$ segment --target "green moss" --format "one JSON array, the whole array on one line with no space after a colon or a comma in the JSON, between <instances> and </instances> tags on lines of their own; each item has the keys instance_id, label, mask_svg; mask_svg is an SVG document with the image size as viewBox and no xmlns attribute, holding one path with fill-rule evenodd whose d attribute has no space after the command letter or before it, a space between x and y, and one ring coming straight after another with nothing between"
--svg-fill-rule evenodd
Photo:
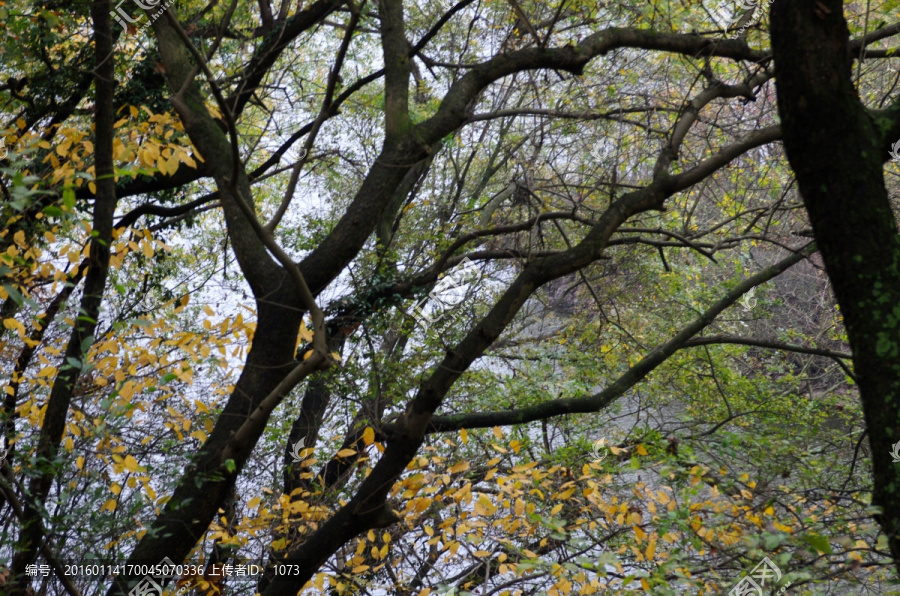
<instances>
[{"instance_id":1,"label":"green moss","mask_svg":"<svg viewBox=\"0 0 900 596\"><path fill-rule=\"evenodd\" d=\"M883 358L900 356L900 347L896 341L889 334L882 332L877 333L876 346L876 353L878 356Z\"/></svg>"}]
</instances>

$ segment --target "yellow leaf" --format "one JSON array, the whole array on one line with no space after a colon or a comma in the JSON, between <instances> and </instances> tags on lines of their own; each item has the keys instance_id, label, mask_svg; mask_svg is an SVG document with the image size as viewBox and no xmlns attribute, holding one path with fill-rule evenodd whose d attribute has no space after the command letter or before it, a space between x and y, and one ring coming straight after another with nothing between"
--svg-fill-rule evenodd
<instances>
[{"instance_id":1,"label":"yellow leaf","mask_svg":"<svg viewBox=\"0 0 900 596\"><path fill-rule=\"evenodd\" d=\"M24 336L25 330L24 326L18 321L12 318L2 320L4 328L9 329L7 330L14 329L21 335L19 336Z\"/></svg>"},{"instance_id":2,"label":"yellow leaf","mask_svg":"<svg viewBox=\"0 0 900 596\"><path fill-rule=\"evenodd\" d=\"M639 446L638 444L637 451L638 455L644 456L648 456L648 452L643 445L644 444L640 444Z\"/></svg>"},{"instance_id":3,"label":"yellow leaf","mask_svg":"<svg viewBox=\"0 0 900 596\"><path fill-rule=\"evenodd\" d=\"M51 366L47 366L39 371L37 377L39 378L53 376L57 371L56 367Z\"/></svg>"},{"instance_id":4,"label":"yellow leaf","mask_svg":"<svg viewBox=\"0 0 900 596\"><path fill-rule=\"evenodd\" d=\"M375 434L374 430L370 427L366 427L363 433L362 437L364 442L367 446L373 444L375 439Z\"/></svg>"},{"instance_id":5,"label":"yellow leaf","mask_svg":"<svg viewBox=\"0 0 900 596\"><path fill-rule=\"evenodd\" d=\"M130 400L134 394L135 389L135 385L133 381L127 381L118 391L118 396L127 401L131 401Z\"/></svg>"},{"instance_id":6,"label":"yellow leaf","mask_svg":"<svg viewBox=\"0 0 900 596\"><path fill-rule=\"evenodd\" d=\"M573 495L575 491L575 487L572 487L557 496L557 499L562 500L567 500Z\"/></svg>"},{"instance_id":7,"label":"yellow leaf","mask_svg":"<svg viewBox=\"0 0 900 596\"><path fill-rule=\"evenodd\" d=\"M176 156L172 156L166 161L165 166L165 170L168 175L173 175L177 172L179 165L179 161Z\"/></svg>"},{"instance_id":8,"label":"yellow leaf","mask_svg":"<svg viewBox=\"0 0 900 596\"><path fill-rule=\"evenodd\" d=\"M789 526L780 523L776 521L772 523L777 529L781 531L786 533L791 534L793 533L793 529Z\"/></svg>"},{"instance_id":9,"label":"yellow leaf","mask_svg":"<svg viewBox=\"0 0 900 596\"><path fill-rule=\"evenodd\" d=\"M497 426L493 427L493 432L496 438L498 439L502 439L503 437L503 432L501 428Z\"/></svg>"},{"instance_id":10,"label":"yellow leaf","mask_svg":"<svg viewBox=\"0 0 900 596\"><path fill-rule=\"evenodd\" d=\"M261 501L260 497L252 497L247 503L247 508L252 509L257 508Z\"/></svg>"},{"instance_id":11,"label":"yellow leaf","mask_svg":"<svg viewBox=\"0 0 900 596\"><path fill-rule=\"evenodd\" d=\"M115 499L109 499L102 505L100 509L101 511L108 510L112 512L115 511L117 502Z\"/></svg>"},{"instance_id":12,"label":"yellow leaf","mask_svg":"<svg viewBox=\"0 0 900 596\"><path fill-rule=\"evenodd\" d=\"M313 338L313 333L306 327L305 322L301 321L299 329L299 335L301 339L307 342L312 342Z\"/></svg>"},{"instance_id":13,"label":"yellow leaf","mask_svg":"<svg viewBox=\"0 0 900 596\"><path fill-rule=\"evenodd\" d=\"M486 496L483 495L475 502L474 509L477 515L486 516L492 515L496 512L497 508L491 503L490 499Z\"/></svg>"},{"instance_id":14,"label":"yellow leaf","mask_svg":"<svg viewBox=\"0 0 900 596\"><path fill-rule=\"evenodd\" d=\"M341 458L351 457L357 455L357 451L352 449L343 449L339 451L338 451L336 455Z\"/></svg>"},{"instance_id":15,"label":"yellow leaf","mask_svg":"<svg viewBox=\"0 0 900 596\"><path fill-rule=\"evenodd\" d=\"M305 354L304 352L303 359L304 361L308 359L313 353L313 350L308 350Z\"/></svg>"},{"instance_id":16,"label":"yellow leaf","mask_svg":"<svg viewBox=\"0 0 900 596\"><path fill-rule=\"evenodd\" d=\"M640 526L635 525L634 524L633 529L636 539L640 542L646 537L646 533L640 527Z\"/></svg>"},{"instance_id":17,"label":"yellow leaf","mask_svg":"<svg viewBox=\"0 0 900 596\"><path fill-rule=\"evenodd\" d=\"M468 443L468 434L466 429L461 429L460 433L460 437L463 443L466 444Z\"/></svg>"},{"instance_id":18,"label":"yellow leaf","mask_svg":"<svg viewBox=\"0 0 900 596\"><path fill-rule=\"evenodd\" d=\"M142 467L138 463L136 459L132 455L127 455L124 460L124 464L125 468L131 472L143 471Z\"/></svg>"},{"instance_id":19,"label":"yellow leaf","mask_svg":"<svg viewBox=\"0 0 900 596\"><path fill-rule=\"evenodd\" d=\"M448 471L452 474L459 473L467 470L471 467L468 461L461 461L451 467Z\"/></svg>"}]
</instances>

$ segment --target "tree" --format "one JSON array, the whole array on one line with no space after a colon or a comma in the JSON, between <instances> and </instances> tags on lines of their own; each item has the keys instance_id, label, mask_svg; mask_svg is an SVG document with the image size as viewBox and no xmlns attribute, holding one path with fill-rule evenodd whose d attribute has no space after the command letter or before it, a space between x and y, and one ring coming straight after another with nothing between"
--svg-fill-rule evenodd
<instances>
[{"instance_id":1,"label":"tree","mask_svg":"<svg viewBox=\"0 0 900 596\"><path fill-rule=\"evenodd\" d=\"M883 110L872 113L861 101L852 77L851 45L841 3L808 3L776 3L773 8L772 31L780 112L784 128L784 144L846 324L873 453L873 503L882 508L878 518L890 542L891 553L900 571L900 469L890 461L895 444L900 444L900 242L896 220L885 185L883 167L891 155L891 148L900 138L900 97Z\"/></svg>"},{"instance_id":2,"label":"tree","mask_svg":"<svg viewBox=\"0 0 900 596\"><path fill-rule=\"evenodd\" d=\"M203 561L177 582L201 593L363 593L369 588L414 595L440 590L568 593L627 592L632 582L659 594L722 589L768 555L797 587L830 580L878 585L900 561L891 450L896 424L897 231L884 166L900 126L900 102L881 112L860 103L851 74L853 59L865 64L866 105L890 103L896 54L873 46L900 33L898 24L868 26L893 14L891 1L864 10L831 2L774 2L771 52L764 15L744 15L740 37L728 39L704 6L492 3L316 2L140 7L97 1L62 13L50 5L6 7L3 52L12 73L2 88L6 134L2 252L5 459L2 466L8 594L28 594L39 557L55 568L56 588L72 594L91 586L122 595L149 581L138 565ZM65 575L66 560L83 551L127 564L111 581ZM252 556L265 561L265 576L252 584L212 573ZM818 246L846 322L847 336L816 268ZM882 534L867 519L869 460ZM802 431L804 452L783 428Z\"/></svg>"}]
</instances>

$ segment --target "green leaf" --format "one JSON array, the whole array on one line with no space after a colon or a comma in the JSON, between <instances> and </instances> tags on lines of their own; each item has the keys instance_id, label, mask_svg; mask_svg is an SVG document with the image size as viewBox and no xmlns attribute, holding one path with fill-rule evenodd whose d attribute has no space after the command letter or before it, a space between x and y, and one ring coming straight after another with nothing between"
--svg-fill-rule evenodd
<instances>
[{"instance_id":1,"label":"green leaf","mask_svg":"<svg viewBox=\"0 0 900 596\"><path fill-rule=\"evenodd\" d=\"M52 205L43 208L42 212L45 216L50 217L61 217L65 214L60 208Z\"/></svg>"},{"instance_id":2,"label":"green leaf","mask_svg":"<svg viewBox=\"0 0 900 596\"><path fill-rule=\"evenodd\" d=\"M13 286L8 284L4 284L3 287L11 299L20 307L24 304L25 300L24 296Z\"/></svg>"},{"instance_id":3,"label":"green leaf","mask_svg":"<svg viewBox=\"0 0 900 596\"><path fill-rule=\"evenodd\" d=\"M828 539L824 536L814 533L810 533L801 537L802 541L808 544L821 554L829 555L833 552Z\"/></svg>"}]
</instances>

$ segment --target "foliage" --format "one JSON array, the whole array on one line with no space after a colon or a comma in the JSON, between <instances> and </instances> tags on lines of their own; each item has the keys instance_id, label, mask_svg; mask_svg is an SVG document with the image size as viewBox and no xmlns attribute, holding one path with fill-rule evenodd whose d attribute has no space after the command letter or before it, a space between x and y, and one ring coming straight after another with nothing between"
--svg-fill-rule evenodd
<instances>
[{"instance_id":1,"label":"foliage","mask_svg":"<svg viewBox=\"0 0 900 596\"><path fill-rule=\"evenodd\" d=\"M0 348L4 446L0 516L0 584L12 594L72 592L59 576L29 578L25 564L189 562L206 568L167 587L202 594L700 594L725 593L765 556L779 566L793 594L894 593L895 566L871 507L872 461L845 331L818 254L756 286L753 305L736 287L807 245L808 219L774 128L779 122L768 45L768 15L754 16L743 40L723 43L721 29L700 2L327 2L276 5L260 3L183 3L145 28L123 30L113 21L114 55L94 57L93 34L102 28L87 5L0 4L0 53L9 74L0 89L2 218L0 233ZM896 1L844 7L852 40L878 29L856 81L867 107L890 103L897 76L896 33ZM117 205L108 260L99 257L96 162L103 141L112 154ZM113 59L118 82L112 139L98 137L94 63ZM454 277L464 256L477 264L479 279L458 285L455 305L443 311L433 292ZM127 593L108 577L70 576L80 593ZM107 273L100 309L86 308L85 277L102 267ZM266 567L266 580L215 576L215 569L250 562ZM48 412L63 408L63 436L48 436ZM266 234L309 286L312 307ZM884 175L896 210L898 164L888 163ZM97 327L70 355L79 320ZM440 319L425 327L412 315L421 304ZM281 395L276 386L306 364L310 367ZM663 345L672 347L660 363L641 368ZM39 527L42 544L25 541L27 527ZM77 381L62 390L67 369ZM702 328L678 340L699 319Z\"/></svg>"}]
</instances>

